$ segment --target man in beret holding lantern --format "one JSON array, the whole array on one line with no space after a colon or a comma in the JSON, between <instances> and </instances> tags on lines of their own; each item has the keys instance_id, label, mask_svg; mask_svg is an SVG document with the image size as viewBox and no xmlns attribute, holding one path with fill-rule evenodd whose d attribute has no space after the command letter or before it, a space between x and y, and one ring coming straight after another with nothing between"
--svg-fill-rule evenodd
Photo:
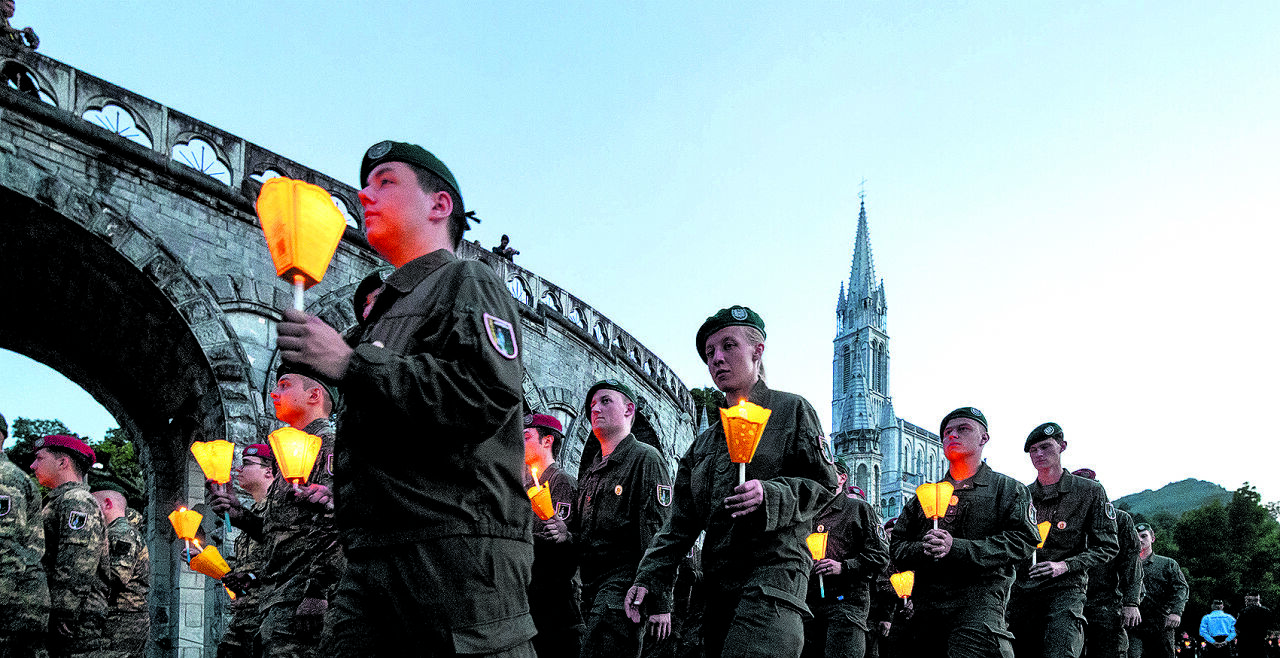
<instances>
[{"instance_id":1,"label":"man in beret holding lantern","mask_svg":"<svg viewBox=\"0 0 1280 658\"><path fill-rule=\"evenodd\" d=\"M588 413L600 450L580 467L578 506L567 527L578 550L587 630L582 651L583 658L639 655L645 630L661 640L670 635L672 596L656 597L648 607L648 629L636 625L642 620L639 614L628 619L622 601L635 575L635 569L655 535L666 520L673 500L667 463L656 449L637 440L631 432L636 414L636 396L630 387L613 378L599 381L588 390L584 412Z\"/></svg>"},{"instance_id":2,"label":"man in beret holding lantern","mask_svg":"<svg viewBox=\"0 0 1280 658\"><path fill-rule=\"evenodd\" d=\"M903 655L957 658L998 656L1012 658L1013 654L1005 610L1017 565L1028 563L1038 542L1034 509L1025 485L992 470L981 457L989 438L987 417L976 407L962 407L945 415L939 430L949 467L945 480L954 485L954 494L936 531L915 497L904 509L893 529L890 554L897 570L915 570L913 631Z\"/></svg>"},{"instance_id":3,"label":"man in beret holding lantern","mask_svg":"<svg viewBox=\"0 0 1280 658\"><path fill-rule=\"evenodd\" d=\"M1028 487L1037 515L1037 523L1050 522L1050 529L1033 565L1020 563L1009 606L1010 631L1015 635L1015 653L1021 656L1043 656L1047 658L1079 658L1084 646L1084 612L1089 569L1106 564L1119 552L1115 511L1102 485L1093 480L1070 474L1062 467L1061 454L1067 447L1062 428L1055 422L1046 422L1033 429L1023 444L1038 477Z\"/></svg>"},{"instance_id":4,"label":"man in beret holding lantern","mask_svg":"<svg viewBox=\"0 0 1280 658\"><path fill-rule=\"evenodd\" d=\"M361 200L367 242L397 269L356 304L358 324L345 339L317 317L286 309L278 330L282 361L305 369L337 387L341 396L334 464L336 518L348 564L329 607L319 654L329 656L399 655L407 645L424 655L532 656L535 630L526 599L533 557L530 502L522 485L522 366L519 360L520 318L513 297L491 268L477 261L461 260L454 254L469 221L457 181L442 161L418 145L384 140L368 149L361 162Z\"/></svg>"},{"instance_id":5,"label":"man in beret holding lantern","mask_svg":"<svg viewBox=\"0 0 1280 658\"><path fill-rule=\"evenodd\" d=\"M580 652L584 628L580 605L580 584L577 578L577 560L567 530L567 521L574 516L577 498L577 480L562 470L556 460L563 443L563 425L555 417L544 414L531 414L524 417L525 462L528 469L525 475L526 489L536 486L548 487L555 515L547 521L534 520L534 560L529 593L530 606L537 632L533 642L539 656L577 656ZM537 483L532 477L536 471Z\"/></svg>"},{"instance_id":6,"label":"man in beret holding lantern","mask_svg":"<svg viewBox=\"0 0 1280 658\"><path fill-rule=\"evenodd\" d=\"M51 656L67 656L105 650L109 643L103 632L107 606L106 594L109 568L105 521L101 509L85 483L85 476L96 460L95 452L79 438L63 435L50 435L37 440L34 445L36 452L31 468L39 484L52 489L42 510L46 548L44 560L51 603L47 646Z\"/></svg>"},{"instance_id":7,"label":"man in beret holding lantern","mask_svg":"<svg viewBox=\"0 0 1280 658\"><path fill-rule=\"evenodd\" d=\"M669 595L680 563L703 530L706 534L702 552L706 607L703 620L706 656L714 658L721 656L800 657L804 642L803 618L810 614L804 600L813 564L806 542L815 518L839 493L834 459L813 406L799 396L767 387L762 362L765 335L763 318L745 306L731 306L707 318L696 334L696 348L717 388L724 392L729 406L744 399L772 411L751 462L745 466L747 482L739 484L739 465L730 461L724 429L719 421L697 437L678 465L671 519L654 539L637 572L634 584L626 598L627 611L634 621L649 597Z\"/></svg>"}]
</instances>

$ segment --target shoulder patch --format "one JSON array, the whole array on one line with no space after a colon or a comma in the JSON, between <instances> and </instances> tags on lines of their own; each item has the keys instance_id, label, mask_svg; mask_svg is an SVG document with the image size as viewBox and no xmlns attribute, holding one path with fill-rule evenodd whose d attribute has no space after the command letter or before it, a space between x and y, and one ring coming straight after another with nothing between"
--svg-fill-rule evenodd
<instances>
[{"instance_id":1,"label":"shoulder patch","mask_svg":"<svg viewBox=\"0 0 1280 658\"><path fill-rule=\"evenodd\" d=\"M560 502L556 504L556 516L563 520L567 521L571 517L572 505L568 502Z\"/></svg>"},{"instance_id":2,"label":"shoulder patch","mask_svg":"<svg viewBox=\"0 0 1280 658\"><path fill-rule=\"evenodd\" d=\"M9 495L0 495L0 517L6 516L10 512L12 503Z\"/></svg>"},{"instance_id":3,"label":"shoulder patch","mask_svg":"<svg viewBox=\"0 0 1280 658\"><path fill-rule=\"evenodd\" d=\"M79 530L84 528L87 522L87 516L84 512L76 511L69 512L67 526L73 530Z\"/></svg>"},{"instance_id":4,"label":"shoulder patch","mask_svg":"<svg viewBox=\"0 0 1280 658\"><path fill-rule=\"evenodd\" d=\"M825 437L819 434L817 437L823 459L829 464L834 466L835 458L830 443Z\"/></svg>"},{"instance_id":5,"label":"shoulder patch","mask_svg":"<svg viewBox=\"0 0 1280 658\"><path fill-rule=\"evenodd\" d=\"M890 543L883 525L877 523L876 527L876 531L879 538L882 543L886 544Z\"/></svg>"},{"instance_id":6,"label":"shoulder patch","mask_svg":"<svg viewBox=\"0 0 1280 658\"><path fill-rule=\"evenodd\" d=\"M672 501L672 487L669 485L658 484L656 488L657 499L660 505L665 507L669 507Z\"/></svg>"},{"instance_id":7,"label":"shoulder patch","mask_svg":"<svg viewBox=\"0 0 1280 658\"><path fill-rule=\"evenodd\" d=\"M327 474L331 476L334 475L333 464L333 453L328 453L326 460L326 464L325 468L327 472Z\"/></svg>"},{"instance_id":8,"label":"shoulder patch","mask_svg":"<svg viewBox=\"0 0 1280 658\"><path fill-rule=\"evenodd\" d=\"M109 550L113 557L116 557L126 555L132 551L132 544L126 541L121 540L111 543Z\"/></svg>"},{"instance_id":9,"label":"shoulder patch","mask_svg":"<svg viewBox=\"0 0 1280 658\"><path fill-rule=\"evenodd\" d=\"M493 348L503 357L513 361L519 355L519 347L516 340L516 332L512 323L484 312L482 316L486 333Z\"/></svg>"},{"instance_id":10,"label":"shoulder patch","mask_svg":"<svg viewBox=\"0 0 1280 658\"><path fill-rule=\"evenodd\" d=\"M1028 507L1028 520L1031 526L1037 526L1037 515L1034 503L1030 503Z\"/></svg>"},{"instance_id":11,"label":"shoulder patch","mask_svg":"<svg viewBox=\"0 0 1280 658\"><path fill-rule=\"evenodd\" d=\"M1104 510L1108 518L1112 520L1116 520L1116 511L1114 507L1111 502L1106 502L1104 505Z\"/></svg>"}]
</instances>

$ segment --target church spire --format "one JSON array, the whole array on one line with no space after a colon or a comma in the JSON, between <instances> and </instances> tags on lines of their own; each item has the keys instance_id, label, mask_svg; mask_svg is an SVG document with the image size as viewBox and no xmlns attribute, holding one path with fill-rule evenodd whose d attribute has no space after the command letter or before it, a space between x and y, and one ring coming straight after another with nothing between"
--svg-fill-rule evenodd
<instances>
[{"instance_id":1,"label":"church spire","mask_svg":"<svg viewBox=\"0 0 1280 658\"><path fill-rule=\"evenodd\" d=\"M853 258L848 289L850 302L856 305L861 305L863 299L874 297L878 282L875 271L871 248L868 223L864 199L861 203Z\"/></svg>"}]
</instances>

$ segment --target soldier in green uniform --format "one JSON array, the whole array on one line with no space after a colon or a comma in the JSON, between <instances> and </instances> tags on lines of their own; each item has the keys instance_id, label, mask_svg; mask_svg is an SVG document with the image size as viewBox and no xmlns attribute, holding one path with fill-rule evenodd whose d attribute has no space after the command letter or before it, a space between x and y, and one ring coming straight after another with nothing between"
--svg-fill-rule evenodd
<instances>
[{"instance_id":1,"label":"soldier in green uniform","mask_svg":"<svg viewBox=\"0 0 1280 658\"><path fill-rule=\"evenodd\" d=\"M1053 658L1079 658L1084 646L1084 610L1089 569L1109 563L1118 553L1115 513L1103 487L1095 481L1070 474L1061 465L1061 454L1067 447L1062 428L1055 422L1046 422L1033 429L1023 445L1037 471L1037 479L1028 486L1037 515L1037 523L1050 522L1050 529L1033 565L1020 563L1009 606L1010 629L1014 636L1015 653L1019 656Z\"/></svg>"},{"instance_id":2,"label":"soldier in green uniform","mask_svg":"<svg viewBox=\"0 0 1280 658\"><path fill-rule=\"evenodd\" d=\"M916 498L908 504L895 525L891 540L891 554L896 570L915 570L912 633L900 655L957 658L1012 657L1011 636L1004 616L1017 565L1029 562L1038 539L1034 523L1035 515L1026 486L1007 476L994 472L982 459L983 448L989 439L987 418L975 407L962 407L947 414L939 429L949 467L945 480L954 484L955 492L936 531Z\"/></svg>"},{"instance_id":3,"label":"soldier in green uniform","mask_svg":"<svg viewBox=\"0 0 1280 658\"><path fill-rule=\"evenodd\" d=\"M805 623L805 644L803 654L804 658L863 658L865 653L873 583L886 569L889 561L887 541L876 509L858 495L846 492L836 497L830 506L814 520L814 532L828 532L825 558L814 563L813 574L822 576L822 582L816 577L810 577L807 601L814 618ZM844 492L849 473L843 463L836 462L840 490Z\"/></svg>"},{"instance_id":4,"label":"soldier in green uniform","mask_svg":"<svg viewBox=\"0 0 1280 658\"><path fill-rule=\"evenodd\" d=\"M252 497L254 504L249 510L240 510L237 522L242 531L236 536L234 546L233 570L222 581L237 596L230 604L232 618L218 646L218 658L256 658L261 655L260 630L263 616L259 606L262 591L260 587L266 561L266 551L260 535L256 538L245 527L260 526L265 510L267 494L275 478L276 466L270 446L266 444L252 444L243 449L240 465L236 471L237 484Z\"/></svg>"},{"instance_id":5,"label":"soldier in green uniform","mask_svg":"<svg viewBox=\"0 0 1280 658\"><path fill-rule=\"evenodd\" d=\"M534 562L529 594L530 607L538 635L532 640L539 656L576 656L580 654L584 627L581 608L580 583L577 576L577 562L572 543L568 541L567 522L574 518L577 505L577 480L561 468L555 460L563 443L563 426L555 417L544 414L531 414L524 417L525 464L530 468L525 481L526 489L534 487L533 473L537 472L537 484L549 488L555 516L546 521L534 520Z\"/></svg>"},{"instance_id":6,"label":"soldier in green uniform","mask_svg":"<svg viewBox=\"0 0 1280 658\"><path fill-rule=\"evenodd\" d=\"M639 626L640 616L629 621L622 602L635 576L636 568L654 536L668 517L672 498L671 481L665 460L655 448L638 441L631 431L636 415L635 393L629 387L614 379L599 381L588 390L584 412L588 413L601 450L581 466L577 510L567 527L579 557L586 627L581 656L585 657L639 656L645 628ZM648 610L650 632L660 640L670 635L672 599L669 595L652 600Z\"/></svg>"},{"instance_id":7,"label":"soldier in green uniform","mask_svg":"<svg viewBox=\"0 0 1280 658\"><path fill-rule=\"evenodd\" d=\"M42 560L45 550L43 519L41 513L41 496L35 482L29 477L0 450L0 655L18 658L45 656L44 637L48 628L49 590ZM8 425L0 414L0 448L8 437Z\"/></svg>"},{"instance_id":8,"label":"soldier in green uniform","mask_svg":"<svg viewBox=\"0 0 1280 658\"><path fill-rule=\"evenodd\" d=\"M1089 570L1085 609L1085 654L1093 658L1124 658L1128 651L1128 629L1135 627L1141 620L1139 606L1142 596L1142 574L1137 533L1130 513L1115 508L1119 554L1104 565L1097 565ZM1076 469L1071 474L1096 481L1096 474L1091 468Z\"/></svg>"},{"instance_id":9,"label":"soldier in green uniform","mask_svg":"<svg viewBox=\"0 0 1280 658\"><path fill-rule=\"evenodd\" d=\"M836 497L838 484L832 456L813 406L797 395L769 389L765 382L762 361L765 334L763 319L748 307L736 306L719 310L702 324L696 336L696 347L714 382L731 405L745 399L772 411L751 463L746 465L746 483L739 484L738 464L730 462L724 430L719 421L699 436L679 462L670 520L653 541L636 574L635 583L626 598L627 612L636 621L648 597L670 593L678 566L700 533L706 531L702 557L706 606L702 628L707 657L748 656L784 658L800 656L804 642L803 617L810 614L804 600L813 563L805 541L819 512Z\"/></svg>"},{"instance_id":10,"label":"soldier in green uniform","mask_svg":"<svg viewBox=\"0 0 1280 658\"><path fill-rule=\"evenodd\" d=\"M72 656L106 650L108 641L102 632L107 610L106 581L109 568L105 521L100 508L83 479L97 458L94 451L78 438L62 435L51 435L35 441L36 454L31 467L40 484L52 489L42 511L46 548L44 559L51 601L47 646L52 657Z\"/></svg>"},{"instance_id":11,"label":"soldier in green uniform","mask_svg":"<svg viewBox=\"0 0 1280 658\"><path fill-rule=\"evenodd\" d=\"M1143 572L1144 597L1140 606L1141 622L1130 635L1128 658L1175 658L1174 637L1175 629L1179 626L1189 593L1187 582L1178 563L1171 558L1154 554L1153 547L1155 532L1147 523L1136 524Z\"/></svg>"},{"instance_id":12,"label":"soldier in green uniform","mask_svg":"<svg viewBox=\"0 0 1280 658\"><path fill-rule=\"evenodd\" d=\"M148 604L148 593L150 588L151 570L148 547L140 533L127 518L127 500L122 492L110 489L101 489L93 493L107 523L107 540L110 564L106 634L110 641L111 650L123 658L142 657L150 630L150 616Z\"/></svg>"},{"instance_id":13,"label":"soldier in green uniform","mask_svg":"<svg viewBox=\"0 0 1280 658\"><path fill-rule=\"evenodd\" d=\"M522 484L522 366L519 360L520 316L510 292L489 266L454 255L468 221L456 179L443 162L419 146L384 140L367 150L361 166L363 219L368 243L397 269L356 303L358 325L346 340L319 318L288 309L277 329L283 362L303 367L338 388L340 399L333 471L336 517L347 565L327 611L319 653L326 656L400 655L410 645L421 655L471 654L514 658L533 655L534 627L526 598L533 557L531 505Z\"/></svg>"}]
</instances>

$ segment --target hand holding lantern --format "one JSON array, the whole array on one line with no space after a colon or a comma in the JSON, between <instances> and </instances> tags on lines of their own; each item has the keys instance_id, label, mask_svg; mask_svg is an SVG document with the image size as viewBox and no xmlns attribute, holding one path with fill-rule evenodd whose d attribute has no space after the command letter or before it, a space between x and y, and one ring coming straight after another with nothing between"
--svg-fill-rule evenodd
<instances>
[{"instance_id":1,"label":"hand holding lantern","mask_svg":"<svg viewBox=\"0 0 1280 658\"><path fill-rule=\"evenodd\" d=\"M321 438L291 427L283 427L272 432L267 438L283 479L295 485L307 484L323 443Z\"/></svg>"},{"instance_id":2,"label":"hand holding lantern","mask_svg":"<svg viewBox=\"0 0 1280 658\"><path fill-rule=\"evenodd\" d=\"M190 556L190 546L195 537L202 519L202 514L194 510L190 510L183 506L167 515L176 534L179 538L183 539L186 546L186 554Z\"/></svg>"},{"instance_id":3,"label":"hand holding lantern","mask_svg":"<svg viewBox=\"0 0 1280 658\"><path fill-rule=\"evenodd\" d=\"M267 180L262 186L255 206L278 276L292 282L294 287L294 309L303 310L303 291L321 281L341 240L346 224L329 193L322 188L302 181L280 177Z\"/></svg>"},{"instance_id":4,"label":"hand holding lantern","mask_svg":"<svg viewBox=\"0 0 1280 658\"><path fill-rule=\"evenodd\" d=\"M827 546L828 534L823 525L819 525L816 532L812 533L806 538L806 542L812 557L815 562L825 559L825 555ZM822 574L818 574L820 589L820 597L825 599L825 588Z\"/></svg>"},{"instance_id":5,"label":"hand holding lantern","mask_svg":"<svg viewBox=\"0 0 1280 658\"><path fill-rule=\"evenodd\" d=\"M954 490L954 485L949 482L944 481L936 483L925 483L916 488L917 498L926 517L933 520L933 529L938 530L938 520L945 516L950 505Z\"/></svg>"},{"instance_id":6,"label":"hand holding lantern","mask_svg":"<svg viewBox=\"0 0 1280 658\"><path fill-rule=\"evenodd\" d=\"M739 464L739 485L746 483L745 465L751 462L771 413L770 409L765 409L743 398L738 405L728 409L720 409L720 413L729 451L731 462Z\"/></svg>"},{"instance_id":7,"label":"hand holding lantern","mask_svg":"<svg viewBox=\"0 0 1280 658\"><path fill-rule=\"evenodd\" d=\"M230 571L230 567L215 545L201 548L197 540L196 547L202 550L190 560L189 566L192 570L203 574L220 582Z\"/></svg>"}]
</instances>

